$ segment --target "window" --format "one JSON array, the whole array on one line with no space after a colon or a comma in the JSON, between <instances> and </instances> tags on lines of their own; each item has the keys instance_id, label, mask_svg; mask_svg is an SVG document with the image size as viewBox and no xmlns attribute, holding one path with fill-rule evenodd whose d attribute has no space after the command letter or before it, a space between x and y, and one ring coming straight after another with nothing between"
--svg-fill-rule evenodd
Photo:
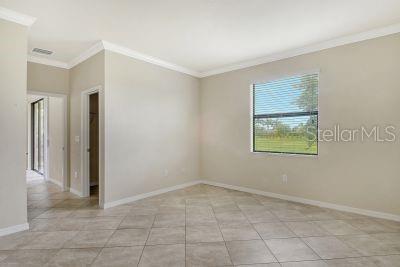
<instances>
[{"instance_id":1,"label":"window","mask_svg":"<svg viewBox=\"0 0 400 267\"><path fill-rule=\"evenodd\" d=\"M300 75L258 84L253 84L253 146L252 150L255 152L263 152L318 155L318 87L319 77L317 73L311 74Z\"/></svg>"}]
</instances>

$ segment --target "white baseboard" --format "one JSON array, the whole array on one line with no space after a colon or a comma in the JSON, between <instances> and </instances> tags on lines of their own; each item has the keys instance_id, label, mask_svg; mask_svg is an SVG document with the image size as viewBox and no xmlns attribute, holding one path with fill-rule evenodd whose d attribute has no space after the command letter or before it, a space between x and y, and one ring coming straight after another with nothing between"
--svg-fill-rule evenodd
<instances>
[{"instance_id":1,"label":"white baseboard","mask_svg":"<svg viewBox=\"0 0 400 267\"><path fill-rule=\"evenodd\" d=\"M49 176L48 181L53 183L62 188L64 188L64 186L62 182L52 179L51 179Z\"/></svg>"},{"instance_id":2,"label":"white baseboard","mask_svg":"<svg viewBox=\"0 0 400 267\"><path fill-rule=\"evenodd\" d=\"M80 197L84 197L83 196L82 192L79 191L75 189L71 188L69 188L69 191L74 194Z\"/></svg>"},{"instance_id":3,"label":"white baseboard","mask_svg":"<svg viewBox=\"0 0 400 267\"><path fill-rule=\"evenodd\" d=\"M221 187L234 190L255 194L276 198L290 201L322 207L331 209L359 214L377 218L385 219L389 220L400 221L400 215L392 214L357 208L341 205L325 202L297 197L286 195L269 192L239 186L231 185L205 180L198 181L204 184Z\"/></svg>"},{"instance_id":4,"label":"white baseboard","mask_svg":"<svg viewBox=\"0 0 400 267\"><path fill-rule=\"evenodd\" d=\"M206 180L196 180L194 181L170 187L165 188L150 192L133 196L110 202L104 203L103 208L106 209L138 200L154 196L176 190L199 184L204 184L221 187L234 190L281 199L300 203L332 209L341 211L354 213L372 217L391 220L396 221L400 221L400 215L393 214L357 208L341 205L331 203L308 199L287 195L280 194L244 187L232 185ZM81 195L81 193L71 188L71 192L78 195Z\"/></svg>"},{"instance_id":5,"label":"white baseboard","mask_svg":"<svg viewBox=\"0 0 400 267\"><path fill-rule=\"evenodd\" d=\"M165 188L150 192L133 196L114 201L104 203L103 208L105 209L113 207L131 202L142 199L154 196L172 191L177 190L184 188L202 183L202 181L198 180L194 180L196 181L189 182L182 184Z\"/></svg>"},{"instance_id":6,"label":"white baseboard","mask_svg":"<svg viewBox=\"0 0 400 267\"><path fill-rule=\"evenodd\" d=\"M22 224L11 226L4 228L0 229L0 237L3 236L15 233L22 231L28 230L29 228L29 224L27 223L23 223L25 224Z\"/></svg>"}]
</instances>

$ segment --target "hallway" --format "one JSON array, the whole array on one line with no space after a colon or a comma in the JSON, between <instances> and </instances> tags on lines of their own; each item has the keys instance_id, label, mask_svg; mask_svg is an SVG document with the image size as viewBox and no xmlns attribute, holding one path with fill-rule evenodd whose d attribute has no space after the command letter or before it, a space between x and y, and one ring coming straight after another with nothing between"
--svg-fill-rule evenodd
<instances>
[{"instance_id":1,"label":"hallway","mask_svg":"<svg viewBox=\"0 0 400 267\"><path fill-rule=\"evenodd\" d=\"M142 266L234 266L266 263L262 266L345 266L353 266L359 264L363 266L398 266L400 259L400 223L369 218L364 216L336 211L205 185L198 185L104 210L97 208L97 198L79 198L68 192L61 192L55 185L41 181L32 181L28 187L28 209L30 230L0 238L0 266L134 266L138 264Z\"/></svg>"}]
</instances>

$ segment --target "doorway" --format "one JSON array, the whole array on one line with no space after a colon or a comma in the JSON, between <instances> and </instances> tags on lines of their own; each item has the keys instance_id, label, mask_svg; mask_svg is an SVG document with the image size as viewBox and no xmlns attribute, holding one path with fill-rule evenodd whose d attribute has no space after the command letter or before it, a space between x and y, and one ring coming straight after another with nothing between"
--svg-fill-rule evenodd
<instances>
[{"instance_id":1,"label":"doorway","mask_svg":"<svg viewBox=\"0 0 400 267\"><path fill-rule=\"evenodd\" d=\"M89 95L89 156L89 168L90 192L90 197L98 197L99 193L99 94L95 93Z\"/></svg>"},{"instance_id":2,"label":"doorway","mask_svg":"<svg viewBox=\"0 0 400 267\"><path fill-rule=\"evenodd\" d=\"M26 177L28 183L37 180L44 180L57 185L64 191L68 191L67 166L67 151L66 147L67 141L67 96L60 94L53 94L28 91L27 100L27 151Z\"/></svg>"},{"instance_id":3,"label":"doorway","mask_svg":"<svg viewBox=\"0 0 400 267\"><path fill-rule=\"evenodd\" d=\"M97 86L81 92L81 156L81 163L82 189L81 196L85 197L89 197L97 200L100 207L103 207L104 189L104 169L102 169L104 160L102 160L104 148L102 141L104 137L102 135L102 125L104 125L103 117L101 116L103 108L102 103L102 86Z\"/></svg>"},{"instance_id":4,"label":"doorway","mask_svg":"<svg viewBox=\"0 0 400 267\"><path fill-rule=\"evenodd\" d=\"M44 108L45 108L44 98L42 98L32 103L31 104L31 146L32 144L31 151L31 169L41 175L44 175L45 169L45 112Z\"/></svg>"}]
</instances>

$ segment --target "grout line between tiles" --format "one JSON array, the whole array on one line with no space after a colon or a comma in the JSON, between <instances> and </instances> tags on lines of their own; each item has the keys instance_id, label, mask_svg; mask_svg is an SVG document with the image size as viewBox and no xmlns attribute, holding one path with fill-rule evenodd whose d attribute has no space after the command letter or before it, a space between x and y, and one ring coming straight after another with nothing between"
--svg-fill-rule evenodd
<instances>
[{"instance_id":1,"label":"grout line between tiles","mask_svg":"<svg viewBox=\"0 0 400 267\"><path fill-rule=\"evenodd\" d=\"M85 249L94 248L99 249L99 252L93 260L93 264L114 234L119 228L122 222L130 213L125 214L122 216L118 215L104 216L92 216L74 217L73 215L76 211L84 209L93 209L90 205L83 200L82 204L78 207L68 207L68 200L75 199L78 203L81 198L68 198L68 197L57 202L58 198L52 201L58 203L53 206L42 208L35 208L33 204L29 208L31 211L36 209L41 213L32 218L29 222L31 223L32 219L37 220L50 220L48 219L62 220L66 218L85 218L91 220L95 218L120 217L123 217L116 229L111 229L113 232L102 247L85 247ZM274 207L270 205L267 206L261 203L264 208L276 217L276 222L264 222L267 223L281 223L287 227L294 235L307 245L317 256L321 258L303 239L310 237L317 237L332 236L337 238L341 236L353 236L362 235L364 234L334 235L330 233L327 235L305 236L305 237L295 233L287 224L291 222L306 222L339 220L347 222L355 220L365 220L371 218L341 218L329 219L315 217L315 215L321 217L318 213L312 216L308 216L309 213L304 213L304 217L303 219L295 213L293 215L299 218L290 219L291 214L286 214L290 216L285 216L285 206L282 205L282 213L277 213L282 216L279 218L275 212L281 209L269 209ZM192 196L190 191L181 193L179 197L185 200L184 212L185 216L185 236L184 240L185 250L185 266L186 264L186 246L189 244L208 243L210 242L198 242L190 243L186 242L188 222L187 212L189 207L197 207L196 202L192 203L195 205L187 205L186 200L188 198L202 197L204 194L211 202L205 207L210 207L210 210L215 218L216 220L216 209L212 204L211 198L220 196L218 192L211 192L211 194L207 191L192 192ZM57 210L71 210L71 214L65 217L45 218L38 218L44 213L52 209ZM145 244L144 243L139 259L139 263L142 259L144 250L146 246L156 246L162 244L146 245L150 237L151 229L158 227L154 227L156 214L152 220L150 228L146 227L138 227L126 228L129 229L149 229ZM265 242L265 240L274 239L284 239L293 238L293 237L281 238L276 238L262 239L259 232L255 228L254 223L248 223L257 233L261 239L250 239L253 240L262 240L262 241L278 263L276 257ZM377 233L394 233L399 234L400 232L393 227L387 226L379 221L373 220L373 222L384 227L385 231ZM384 254L380 254L364 256L343 257L343 259L348 258L358 258L380 256L400 255L400 250L399 253ZM233 260L226 245L227 242L221 230L222 225L215 221L221 235L231 261ZM249 221L249 217L240 206L234 201L234 204L239 212ZM36 233L58 232L77 231L75 230L67 230L45 231L42 230L38 231L30 231ZM227 197L234 200L235 195L230 193L237 191L227 190L223 190L227 193ZM260 201L259 199L255 198L251 195L243 195L241 194L237 196L248 196ZM174 197L174 194L166 194L167 198ZM56 192L46 194L51 197L52 194L59 194ZM129 245L130 246L110 246L113 247L133 247ZM159 206L165 203L165 197L161 204L156 204ZM302 209L292 209L298 211L302 214ZM353 226L357 229L362 231L361 227ZM365 233L365 235L371 236L372 233ZM14 250L0 250L1 251L16 251ZM31 201L31 203L40 203L38 202ZM39 195L42 193L31 193ZM38 201L46 200L46 196L45 198ZM241 205L244 206L253 206L251 205ZM70 248L73 249L82 249L80 248ZM34 249L24 249L27 250L36 250ZM36 249L39 250L47 250L45 249ZM334 258L338 260L342 258ZM206 189L209 187L203 187ZM78 233L82 230L78 230ZM323 259L325 262L327 259ZM350 248L352 248L346 244Z\"/></svg>"}]
</instances>

